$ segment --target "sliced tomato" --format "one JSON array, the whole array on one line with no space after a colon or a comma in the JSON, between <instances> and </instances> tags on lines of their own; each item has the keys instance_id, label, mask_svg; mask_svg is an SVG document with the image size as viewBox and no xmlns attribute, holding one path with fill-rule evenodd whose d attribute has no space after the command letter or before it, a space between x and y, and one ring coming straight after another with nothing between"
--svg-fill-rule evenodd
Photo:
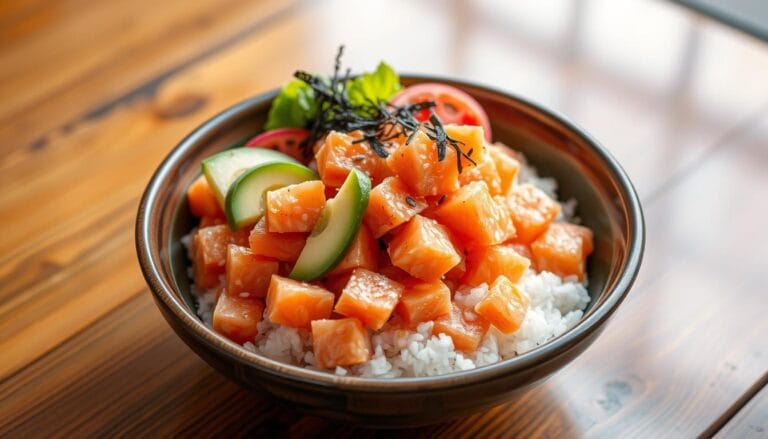
<instances>
[{"instance_id":1,"label":"sliced tomato","mask_svg":"<svg viewBox=\"0 0 768 439\"><path fill-rule=\"evenodd\" d=\"M428 101L436 102L435 112L443 124L475 125L483 127L486 139L490 141L492 137L490 123L487 115L480 104L470 95L455 87L438 83L422 83L407 87L390 101L394 105L403 105ZM415 115L421 123L429 119L429 110L423 110Z\"/></svg>"},{"instance_id":2,"label":"sliced tomato","mask_svg":"<svg viewBox=\"0 0 768 439\"><path fill-rule=\"evenodd\" d=\"M294 158L305 164L309 157L305 157L304 152L301 147L301 143L311 133L307 130L296 128L281 128L279 129L269 130L254 137L247 142L245 146L267 148L281 152Z\"/></svg>"}]
</instances>

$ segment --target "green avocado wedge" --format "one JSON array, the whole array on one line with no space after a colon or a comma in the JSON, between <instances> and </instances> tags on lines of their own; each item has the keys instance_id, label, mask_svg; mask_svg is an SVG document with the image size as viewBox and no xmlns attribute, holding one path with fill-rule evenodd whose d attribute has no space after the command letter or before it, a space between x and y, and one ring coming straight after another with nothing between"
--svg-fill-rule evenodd
<instances>
[{"instance_id":1,"label":"green avocado wedge","mask_svg":"<svg viewBox=\"0 0 768 439\"><path fill-rule=\"evenodd\" d=\"M230 186L225 199L225 212L230 228L236 230L256 223L264 215L266 194L270 190L319 178L315 172L300 164L288 162L267 162L256 166L242 173Z\"/></svg>"},{"instance_id":2,"label":"green avocado wedge","mask_svg":"<svg viewBox=\"0 0 768 439\"><path fill-rule=\"evenodd\" d=\"M290 275L291 278L304 281L310 281L321 277L341 261L352 242L360 226L365 211L367 207L371 185L369 177L357 169L353 169L349 174L335 197L327 202Z\"/></svg>"},{"instance_id":3,"label":"green avocado wedge","mask_svg":"<svg viewBox=\"0 0 768 439\"><path fill-rule=\"evenodd\" d=\"M224 207L225 198L231 185L244 171L261 164L271 162L294 163L299 164L296 160L289 156L277 151L263 148L241 147L225 150L202 160L202 171L220 203Z\"/></svg>"}]
</instances>

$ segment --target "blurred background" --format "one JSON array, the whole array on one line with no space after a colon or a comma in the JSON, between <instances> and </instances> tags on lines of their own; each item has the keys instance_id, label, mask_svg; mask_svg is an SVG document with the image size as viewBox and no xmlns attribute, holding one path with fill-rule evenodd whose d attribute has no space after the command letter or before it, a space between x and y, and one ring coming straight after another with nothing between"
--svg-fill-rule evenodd
<instances>
[{"instance_id":1,"label":"blurred background","mask_svg":"<svg viewBox=\"0 0 768 439\"><path fill-rule=\"evenodd\" d=\"M368 70L384 59L398 71L449 76L522 95L563 113L595 136L622 162L643 200L649 232L641 278L603 336L571 366L526 397L456 423L413 432L425 435L484 435L489 433L609 436L622 434L691 436L702 433L765 434L768 420L768 326L764 283L768 246L765 222L768 169L768 2L760 0L545 0L533 2L494 0L353 1L151 0L3 0L0 7L0 169L0 304L0 433L90 432L97 435L154 433L180 436L209 420L202 434L365 434L360 431L300 415L248 394L217 375L178 340L153 306L132 248L135 210L144 187L160 161L192 129L227 106L285 83L296 68L330 73L338 45L346 45L344 63L356 71Z\"/></svg>"}]
</instances>

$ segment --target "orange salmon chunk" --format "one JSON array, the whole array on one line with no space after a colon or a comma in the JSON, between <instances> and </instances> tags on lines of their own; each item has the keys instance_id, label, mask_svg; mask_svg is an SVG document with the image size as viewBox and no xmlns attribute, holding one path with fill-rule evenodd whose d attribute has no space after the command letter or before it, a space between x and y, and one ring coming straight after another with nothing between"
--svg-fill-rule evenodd
<instances>
[{"instance_id":1,"label":"orange salmon chunk","mask_svg":"<svg viewBox=\"0 0 768 439\"><path fill-rule=\"evenodd\" d=\"M321 181L308 181L287 186L267 192L266 199L266 212L268 231L274 233L303 232L311 232L321 213L326 202L325 193L325 187Z\"/></svg>"},{"instance_id":2,"label":"orange salmon chunk","mask_svg":"<svg viewBox=\"0 0 768 439\"><path fill-rule=\"evenodd\" d=\"M383 275L361 268L357 268L353 272L342 293L333 311L348 317L355 317L361 321L368 327L374 330L379 330L389 319L403 291L403 286L399 283L392 280Z\"/></svg>"},{"instance_id":3,"label":"orange salmon chunk","mask_svg":"<svg viewBox=\"0 0 768 439\"><path fill-rule=\"evenodd\" d=\"M490 285L500 276L505 276L513 282L517 282L524 274L530 265L530 260L520 255L515 249L514 245L503 244L488 247L472 249L467 256L467 271L463 281L464 284L470 286L477 286L483 283Z\"/></svg>"},{"instance_id":4,"label":"orange salmon chunk","mask_svg":"<svg viewBox=\"0 0 768 439\"><path fill-rule=\"evenodd\" d=\"M549 271L562 277L577 276L579 280L584 281L586 260L593 249L593 234L588 228L576 225L563 223L552 223L544 234L531 244L531 249L537 268L542 271Z\"/></svg>"},{"instance_id":5,"label":"orange salmon chunk","mask_svg":"<svg viewBox=\"0 0 768 439\"><path fill-rule=\"evenodd\" d=\"M219 283L219 275L224 274L227 255L227 249L231 239L231 232L227 225L217 225L209 227L200 228L195 235L194 240L194 281L197 288L202 290L216 287Z\"/></svg>"},{"instance_id":6,"label":"orange salmon chunk","mask_svg":"<svg viewBox=\"0 0 768 439\"><path fill-rule=\"evenodd\" d=\"M466 241L468 246L485 246L503 242L515 236L515 227L510 219L508 210L490 195L487 185L483 182L471 182L451 195L435 210L435 217L440 223L445 225L458 236Z\"/></svg>"},{"instance_id":7,"label":"orange salmon chunk","mask_svg":"<svg viewBox=\"0 0 768 439\"><path fill-rule=\"evenodd\" d=\"M429 281L439 279L461 261L461 257L451 242L449 234L445 227L431 219L417 215L400 228L388 245L388 253L393 264L417 278Z\"/></svg>"},{"instance_id":8,"label":"orange salmon chunk","mask_svg":"<svg viewBox=\"0 0 768 439\"><path fill-rule=\"evenodd\" d=\"M520 162L511 156L511 150L504 146L493 144L495 145L489 145L488 149L491 160L494 162L496 170L500 180L500 194L507 194L513 186L520 169Z\"/></svg>"},{"instance_id":9,"label":"orange salmon chunk","mask_svg":"<svg viewBox=\"0 0 768 439\"><path fill-rule=\"evenodd\" d=\"M503 194L501 180L495 164L492 160L487 159L474 166L465 167L459 175L459 181L462 186L466 185L472 182L481 181L485 183L488 187L490 194L495 195Z\"/></svg>"},{"instance_id":10,"label":"orange salmon chunk","mask_svg":"<svg viewBox=\"0 0 768 439\"><path fill-rule=\"evenodd\" d=\"M508 334L517 331L521 325L526 315L529 304L529 300L526 294L517 288L509 279L502 275L498 277L482 300L475 305L474 309L476 313L503 333Z\"/></svg>"},{"instance_id":11,"label":"orange salmon chunk","mask_svg":"<svg viewBox=\"0 0 768 439\"><path fill-rule=\"evenodd\" d=\"M258 333L257 325L262 320L264 308L263 302L257 299L245 299L236 297L232 297L227 294L221 294L218 299L214 309L212 321L214 330L235 342L241 344L253 340Z\"/></svg>"},{"instance_id":12,"label":"orange salmon chunk","mask_svg":"<svg viewBox=\"0 0 768 439\"><path fill-rule=\"evenodd\" d=\"M270 282L266 301L266 312L270 321L287 326L299 328L309 328L311 320L324 319L331 317L335 297L333 293L319 286L314 285L294 280L277 275L273 275Z\"/></svg>"},{"instance_id":13,"label":"orange salmon chunk","mask_svg":"<svg viewBox=\"0 0 768 439\"><path fill-rule=\"evenodd\" d=\"M411 280L403 283L405 288L398 304L396 308L396 312L405 323L414 326L420 323L433 320L450 312L451 306L451 291L446 284L438 280L430 282L426 282L417 280Z\"/></svg>"},{"instance_id":14,"label":"orange salmon chunk","mask_svg":"<svg viewBox=\"0 0 768 439\"><path fill-rule=\"evenodd\" d=\"M456 350L468 353L474 352L488 329L488 325L485 321L470 310L465 310L453 303L450 312L434 321L433 334L444 334L451 337Z\"/></svg>"},{"instance_id":15,"label":"orange salmon chunk","mask_svg":"<svg viewBox=\"0 0 768 439\"><path fill-rule=\"evenodd\" d=\"M459 185L456 158L456 152L448 146L444 160L438 160L436 144L421 131L417 131L412 137L410 143L405 142L400 145L386 158L390 168L408 187L415 196L433 196L447 194L457 189Z\"/></svg>"},{"instance_id":16,"label":"orange salmon chunk","mask_svg":"<svg viewBox=\"0 0 768 439\"><path fill-rule=\"evenodd\" d=\"M257 255L276 259L285 262L295 262L303 249L308 235L304 233L275 233L267 231L266 218L263 217L253 228L249 236L249 245L253 253Z\"/></svg>"},{"instance_id":17,"label":"orange salmon chunk","mask_svg":"<svg viewBox=\"0 0 768 439\"><path fill-rule=\"evenodd\" d=\"M349 366L365 362L370 359L372 351L368 332L357 318L344 318L335 320L315 320L311 322L312 341L316 366L327 369L339 366Z\"/></svg>"},{"instance_id":18,"label":"orange salmon chunk","mask_svg":"<svg viewBox=\"0 0 768 439\"><path fill-rule=\"evenodd\" d=\"M514 187L511 191L507 200L510 213L517 232L517 240L522 243L529 244L545 231L549 225L557 216L560 210L560 206L558 202L552 199L545 193L539 189L529 184L524 184Z\"/></svg>"},{"instance_id":19,"label":"orange salmon chunk","mask_svg":"<svg viewBox=\"0 0 768 439\"><path fill-rule=\"evenodd\" d=\"M372 189L370 195L364 218L365 223L371 230L375 238L379 238L386 233L409 220L428 206L424 198L410 195L408 189L399 177L387 177L383 182Z\"/></svg>"},{"instance_id":20,"label":"orange salmon chunk","mask_svg":"<svg viewBox=\"0 0 768 439\"><path fill-rule=\"evenodd\" d=\"M278 273L279 263L274 260L253 254L249 248L239 246L234 244L229 244L226 260L226 290L229 295L242 298L255 297L266 297L272 274Z\"/></svg>"},{"instance_id":21,"label":"orange salmon chunk","mask_svg":"<svg viewBox=\"0 0 768 439\"><path fill-rule=\"evenodd\" d=\"M364 268L369 270L376 271L378 267L378 253L379 249L376 240L365 225L361 224L355 237L352 243L346 252L344 257L333 269L328 275L335 275L347 272L355 268Z\"/></svg>"},{"instance_id":22,"label":"orange salmon chunk","mask_svg":"<svg viewBox=\"0 0 768 439\"><path fill-rule=\"evenodd\" d=\"M187 198L190 210L195 217L207 217L220 219L224 219L224 212L216 196L210 186L205 176L201 175L190 186L187 191Z\"/></svg>"},{"instance_id":23,"label":"orange salmon chunk","mask_svg":"<svg viewBox=\"0 0 768 439\"><path fill-rule=\"evenodd\" d=\"M444 128L447 136L460 142L460 148L465 153L476 163L480 163L486 160L487 152L484 129L482 127L473 125L465 125L447 124Z\"/></svg>"},{"instance_id":24,"label":"orange salmon chunk","mask_svg":"<svg viewBox=\"0 0 768 439\"><path fill-rule=\"evenodd\" d=\"M380 182L391 173L385 159L378 156L368 144L364 142L355 143L360 137L332 131L326 137L316 154L318 172L326 186L337 188L341 186L352 168L357 168L369 175L374 185Z\"/></svg>"}]
</instances>

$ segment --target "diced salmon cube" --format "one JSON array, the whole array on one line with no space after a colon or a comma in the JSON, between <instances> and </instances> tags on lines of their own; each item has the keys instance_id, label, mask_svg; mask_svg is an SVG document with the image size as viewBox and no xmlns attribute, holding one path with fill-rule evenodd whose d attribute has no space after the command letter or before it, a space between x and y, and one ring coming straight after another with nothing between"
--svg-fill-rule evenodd
<instances>
[{"instance_id":1,"label":"diced salmon cube","mask_svg":"<svg viewBox=\"0 0 768 439\"><path fill-rule=\"evenodd\" d=\"M328 275L334 275L348 272L355 268L364 268L369 270L376 271L378 267L378 253L379 251L378 244L366 225L361 224L353 241L347 250L343 258L332 270Z\"/></svg>"},{"instance_id":2,"label":"diced salmon cube","mask_svg":"<svg viewBox=\"0 0 768 439\"><path fill-rule=\"evenodd\" d=\"M494 162L496 170L500 180L500 194L507 194L512 187L516 179L520 169L520 162L511 155L512 150L502 145L494 144L488 146L488 151L492 161Z\"/></svg>"},{"instance_id":3,"label":"diced salmon cube","mask_svg":"<svg viewBox=\"0 0 768 439\"><path fill-rule=\"evenodd\" d=\"M325 187L322 182L318 181L308 181L287 186L267 192L266 199L266 212L268 231L275 233L302 232L311 232L321 213L326 202L325 193Z\"/></svg>"},{"instance_id":4,"label":"diced salmon cube","mask_svg":"<svg viewBox=\"0 0 768 439\"><path fill-rule=\"evenodd\" d=\"M552 223L544 234L531 244L531 249L537 268L542 271L549 271L562 277L577 276L579 280L584 280L586 260L593 249L593 234L588 228L576 225L563 223Z\"/></svg>"},{"instance_id":5,"label":"diced salmon cube","mask_svg":"<svg viewBox=\"0 0 768 439\"><path fill-rule=\"evenodd\" d=\"M254 255L249 248L239 246L231 243L228 248L226 263L226 290L228 294L234 297L248 298L249 297L258 297L262 298L266 296L272 275L278 272L278 262L274 260L260 256Z\"/></svg>"},{"instance_id":6,"label":"diced salmon cube","mask_svg":"<svg viewBox=\"0 0 768 439\"><path fill-rule=\"evenodd\" d=\"M389 177L371 190L368 205L363 220L377 239L391 230L407 221L427 207L427 203L423 197L412 196L403 182L397 177Z\"/></svg>"},{"instance_id":7,"label":"diced salmon cube","mask_svg":"<svg viewBox=\"0 0 768 439\"><path fill-rule=\"evenodd\" d=\"M451 302L451 292L447 285L438 280L429 282L421 281L416 279L404 282L404 289L399 302L396 308L396 312L405 323L414 326L420 323L433 320L450 312Z\"/></svg>"},{"instance_id":8,"label":"diced salmon cube","mask_svg":"<svg viewBox=\"0 0 768 439\"><path fill-rule=\"evenodd\" d=\"M387 158L387 162L392 171L402 180L414 195L421 196L437 196L453 192L459 185L456 152L448 146L445 157L442 161L438 160L438 153L434 141L430 140L421 130L412 136L410 143L405 142L397 147Z\"/></svg>"},{"instance_id":9,"label":"diced salmon cube","mask_svg":"<svg viewBox=\"0 0 768 439\"><path fill-rule=\"evenodd\" d=\"M512 245L502 244L488 247L478 248L470 250L467 259L467 271L463 283L470 286L477 286L483 283L490 285L500 276L505 276L513 282L517 282L523 275L530 265L530 260L517 253Z\"/></svg>"},{"instance_id":10,"label":"diced salmon cube","mask_svg":"<svg viewBox=\"0 0 768 439\"><path fill-rule=\"evenodd\" d=\"M514 285L509 279L502 275L497 278L493 283L484 297L474 307L475 312L486 321L494 326L503 333L507 334L517 331L520 327L528 310L529 302L528 296Z\"/></svg>"},{"instance_id":11,"label":"diced salmon cube","mask_svg":"<svg viewBox=\"0 0 768 439\"><path fill-rule=\"evenodd\" d=\"M231 236L231 242L239 246L244 247L249 247L249 239L253 226L249 227L244 227L236 231L231 231L230 228Z\"/></svg>"},{"instance_id":12,"label":"diced salmon cube","mask_svg":"<svg viewBox=\"0 0 768 439\"><path fill-rule=\"evenodd\" d=\"M187 191L187 197L188 203L191 213L197 217L207 217L220 219L224 219L224 212L216 196L210 186L205 176L201 175L190 186Z\"/></svg>"},{"instance_id":13,"label":"diced salmon cube","mask_svg":"<svg viewBox=\"0 0 768 439\"><path fill-rule=\"evenodd\" d=\"M513 187L507 200L509 208L517 233L517 240L522 243L529 244L544 232L552 221L556 218L560 210L560 206L558 202L550 198L546 193L530 184L524 184Z\"/></svg>"},{"instance_id":14,"label":"diced salmon cube","mask_svg":"<svg viewBox=\"0 0 768 439\"><path fill-rule=\"evenodd\" d=\"M444 334L452 338L455 349L467 353L471 353L475 351L486 332L489 324L470 310L466 310L454 303L451 307L451 312L434 320L433 334Z\"/></svg>"},{"instance_id":15,"label":"diced salmon cube","mask_svg":"<svg viewBox=\"0 0 768 439\"><path fill-rule=\"evenodd\" d=\"M227 225L218 225L209 227L200 228L195 235L194 240L194 259L193 263L194 275L194 281L197 288L202 290L216 287L219 283L219 276L225 273L225 268L227 253L227 248L231 240L231 232Z\"/></svg>"},{"instance_id":16,"label":"diced salmon cube","mask_svg":"<svg viewBox=\"0 0 768 439\"><path fill-rule=\"evenodd\" d=\"M494 199L489 192L487 185L483 182L472 182L453 193L440 205L435 214L437 220L448 227L451 231L466 241L469 247L490 245L503 242L515 236L515 227L510 219L508 210Z\"/></svg>"},{"instance_id":17,"label":"diced salmon cube","mask_svg":"<svg viewBox=\"0 0 768 439\"><path fill-rule=\"evenodd\" d=\"M232 297L227 294L220 294L214 309L212 321L214 330L235 342L241 344L253 340L258 333L257 325L262 320L264 308L263 301L256 299L247 299L236 297Z\"/></svg>"},{"instance_id":18,"label":"diced salmon cube","mask_svg":"<svg viewBox=\"0 0 768 439\"><path fill-rule=\"evenodd\" d=\"M369 175L373 184L378 184L387 176L392 175L384 158L378 156L368 144L364 142L354 143L361 138L357 135L351 135L333 131L327 135L316 155L318 171L323 182L330 187L340 187L343 183L352 168L357 168Z\"/></svg>"},{"instance_id":19,"label":"diced salmon cube","mask_svg":"<svg viewBox=\"0 0 768 439\"><path fill-rule=\"evenodd\" d=\"M335 297L333 293L319 286L314 285L294 280L277 275L273 275L269 287L266 302L266 313L270 321L287 326L299 328L309 328L311 320L324 319L331 317Z\"/></svg>"},{"instance_id":20,"label":"diced salmon cube","mask_svg":"<svg viewBox=\"0 0 768 439\"><path fill-rule=\"evenodd\" d=\"M200 219L199 228L203 228L222 224L226 224L226 219L222 217L217 217L205 216Z\"/></svg>"},{"instance_id":21,"label":"diced salmon cube","mask_svg":"<svg viewBox=\"0 0 768 439\"><path fill-rule=\"evenodd\" d=\"M519 255L530 260L531 262L531 268L535 268L533 256L530 246L527 244L517 243L513 241L508 243Z\"/></svg>"},{"instance_id":22,"label":"diced salmon cube","mask_svg":"<svg viewBox=\"0 0 768 439\"><path fill-rule=\"evenodd\" d=\"M266 218L263 217L253 228L249 236L249 245L253 253L257 255L268 257L285 262L295 262L303 249L308 235L304 233L273 233L268 231L266 225Z\"/></svg>"},{"instance_id":23,"label":"diced salmon cube","mask_svg":"<svg viewBox=\"0 0 768 439\"><path fill-rule=\"evenodd\" d=\"M482 163L486 158L487 151L486 147L484 130L481 126L467 125L461 125L449 124L444 126L445 131L448 137L461 142L460 146L461 150L467 154L475 163Z\"/></svg>"},{"instance_id":24,"label":"diced salmon cube","mask_svg":"<svg viewBox=\"0 0 768 439\"><path fill-rule=\"evenodd\" d=\"M357 268L353 272L336 305L334 311L348 317L355 317L361 321L368 327L374 330L380 329L390 317L403 291L403 286L399 283L390 279L383 275L361 268Z\"/></svg>"},{"instance_id":25,"label":"diced salmon cube","mask_svg":"<svg viewBox=\"0 0 768 439\"><path fill-rule=\"evenodd\" d=\"M349 366L362 363L370 359L372 352L369 335L361 322L355 318L344 318L335 320L315 320L311 322L312 339L315 364L319 367L328 369L340 366Z\"/></svg>"},{"instance_id":26,"label":"diced salmon cube","mask_svg":"<svg viewBox=\"0 0 768 439\"><path fill-rule=\"evenodd\" d=\"M498 195L503 193L501 180L495 164L492 160L486 159L475 166L465 167L459 175L459 181L462 186L466 185L472 182L480 181L485 182L491 195Z\"/></svg>"},{"instance_id":27,"label":"diced salmon cube","mask_svg":"<svg viewBox=\"0 0 768 439\"><path fill-rule=\"evenodd\" d=\"M445 227L431 219L417 215L398 230L388 246L388 252L393 264L417 278L428 281L438 279L459 263L461 257L451 242L449 234Z\"/></svg>"}]
</instances>

